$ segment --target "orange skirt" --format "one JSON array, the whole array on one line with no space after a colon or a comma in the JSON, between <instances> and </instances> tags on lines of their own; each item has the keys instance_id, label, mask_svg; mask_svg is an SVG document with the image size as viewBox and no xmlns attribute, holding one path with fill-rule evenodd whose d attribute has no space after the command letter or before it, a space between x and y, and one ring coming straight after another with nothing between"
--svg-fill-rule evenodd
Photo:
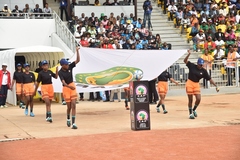
<instances>
[{"instance_id":1,"label":"orange skirt","mask_svg":"<svg viewBox=\"0 0 240 160\"><path fill-rule=\"evenodd\" d=\"M43 100L47 98L47 99L52 100L54 98L54 94L53 85L51 84L45 84L41 86L41 90L42 98Z\"/></svg>"},{"instance_id":2,"label":"orange skirt","mask_svg":"<svg viewBox=\"0 0 240 160\"><path fill-rule=\"evenodd\" d=\"M25 83L27 84L23 84L23 89L25 97L26 96L32 96L34 92L35 89L34 84L35 83Z\"/></svg>"},{"instance_id":3,"label":"orange skirt","mask_svg":"<svg viewBox=\"0 0 240 160\"><path fill-rule=\"evenodd\" d=\"M159 81L158 84L158 91L159 95L166 95L168 90L168 82L163 81Z\"/></svg>"},{"instance_id":4,"label":"orange skirt","mask_svg":"<svg viewBox=\"0 0 240 160\"><path fill-rule=\"evenodd\" d=\"M21 94L22 90L22 84L20 83L16 83L16 95L21 95L22 93Z\"/></svg>"},{"instance_id":5,"label":"orange skirt","mask_svg":"<svg viewBox=\"0 0 240 160\"><path fill-rule=\"evenodd\" d=\"M194 82L188 79L186 83L186 93L189 95L196 95L200 94L200 86L199 82Z\"/></svg>"},{"instance_id":6,"label":"orange skirt","mask_svg":"<svg viewBox=\"0 0 240 160\"><path fill-rule=\"evenodd\" d=\"M63 86L63 96L66 102L71 102L72 100L76 100L77 99L77 95L76 88L75 84L73 82L68 85L71 86L75 87L75 89L73 90L65 86Z\"/></svg>"}]
</instances>

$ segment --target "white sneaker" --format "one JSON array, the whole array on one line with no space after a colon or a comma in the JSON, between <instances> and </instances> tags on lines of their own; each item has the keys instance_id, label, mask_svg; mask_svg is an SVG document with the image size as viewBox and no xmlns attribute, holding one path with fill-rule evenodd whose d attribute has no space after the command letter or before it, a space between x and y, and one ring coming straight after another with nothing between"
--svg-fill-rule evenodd
<instances>
[{"instance_id":1,"label":"white sneaker","mask_svg":"<svg viewBox=\"0 0 240 160\"><path fill-rule=\"evenodd\" d=\"M1 105L0 108L3 109L4 107L5 106Z\"/></svg>"},{"instance_id":2,"label":"white sneaker","mask_svg":"<svg viewBox=\"0 0 240 160\"><path fill-rule=\"evenodd\" d=\"M2 107L6 108L9 106L5 105Z\"/></svg>"}]
</instances>

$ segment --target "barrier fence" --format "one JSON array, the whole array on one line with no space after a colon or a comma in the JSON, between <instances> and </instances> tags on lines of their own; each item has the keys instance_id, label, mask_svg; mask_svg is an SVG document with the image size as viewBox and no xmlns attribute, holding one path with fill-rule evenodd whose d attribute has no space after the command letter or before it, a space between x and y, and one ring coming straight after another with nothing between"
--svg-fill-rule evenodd
<instances>
[{"instance_id":1,"label":"barrier fence","mask_svg":"<svg viewBox=\"0 0 240 160\"><path fill-rule=\"evenodd\" d=\"M222 60L224 61L214 61L213 63L209 64L205 64L205 66L204 66L208 72L211 76L211 77L217 85L217 86L221 87L226 86L234 86L239 87L240 73L240 63L238 62L233 62L227 63L226 60ZM178 83L180 84L176 86L174 83L169 82L169 89L184 89L185 87L186 82L188 78L189 69L187 67L185 63L174 63L173 65L168 68L168 71ZM210 84L210 82L204 79L200 79L200 84L202 88L209 88L214 86Z\"/></svg>"},{"instance_id":2,"label":"barrier fence","mask_svg":"<svg viewBox=\"0 0 240 160\"><path fill-rule=\"evenodd\" d=\"M7 14L9 13L0 12L0 18L3 19L53 19L54 16L52 16L56 13L15 13Z\"/></svg>"}]
</instances>

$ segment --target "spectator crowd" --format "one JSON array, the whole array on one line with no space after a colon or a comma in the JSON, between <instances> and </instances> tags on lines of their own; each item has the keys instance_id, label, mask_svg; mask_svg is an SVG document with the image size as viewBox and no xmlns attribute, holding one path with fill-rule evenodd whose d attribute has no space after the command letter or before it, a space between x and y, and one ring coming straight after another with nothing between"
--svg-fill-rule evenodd
<instances>
[{"instance_id":1,"label":"spectator crowd","mask_svg":"<svg viewBox=\"0 0 240 160\"><path fill-rule=\"evenodd\" d=\"M237 61L240 57L239 53L240 51L240 9L240 0L196 0L192 1L188 0L184 5L182 1L178 1L175 5L175 1L169 1L165 3L164 8L168 10L169 16L169 20L174 20L175 17L176 28L181 28L181 34L186 28L188 39L192 38L193 44L193 50L198 52L202 52L201 58L205 61L203 67L207 69L211 76L212 62L215 60L222 60L222 65L223 71L221 68L222 74L227 71L227 86L232 86L235 73L235 69L238 65ZM203 86L206 87L206 81Z\"/></svg>"},{"instance_id":2,"label":"spectator crowd","mask_svg":"<svg viewBox=\"0 0 240 160\"><path fill-rule=\"evenodd\" d=\"M138 50L145 49L145 50L150 49L155 49L166 50L171 49L170 45L165 42L162 42L161 38L159 34L153 35L151 31L145 27L141 18L133 17L135 16L131 13L129 17L123 14L115 16L113 12L106 16L103 12L98 18L93 11L90 17L85 16L83 12L80 17L73 15L70 27L71 30L78 42L84 47L100 48L119 49L134 49Z\"/></svg>"},{"instance_id":3,"label":"spectator crowd","mask_svg":"<svg viewBox=\"0 0 240 160\"><path fill-rule=\"evenodd\" d=\"M196 51L203 51L203 49L209 49L212 54L216 50L218 46L228 54L228 47L230 44L237 49L239 53L240 49L240 40L239 36L240 30L240 22L239 24L240 16L240 11L239 13L240 5L240 0L212 0L214 1L206 0L193 0L195 1L187 0L187 3L183 4L182 0L175 4L173 1L167 4L167 8L170 13L170 20L173 20L176 16L176 27L182 29L181 34L185 28L190 28L189 33L189 37L192 37L193 43L193 49Z\"/></svg>"}]
</instances>

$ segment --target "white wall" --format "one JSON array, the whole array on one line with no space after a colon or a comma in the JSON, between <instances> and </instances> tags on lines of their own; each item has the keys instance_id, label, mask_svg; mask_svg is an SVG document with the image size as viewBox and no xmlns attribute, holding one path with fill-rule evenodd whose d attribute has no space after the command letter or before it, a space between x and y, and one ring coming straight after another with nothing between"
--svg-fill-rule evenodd
<instances>
[{"instance_id":1,"label":"white wall","mask_svg":"<svg viewBox=\"0 0 240 160\"><path fill-rule=\"evenodd\" d=\"M38 45L42 45L51 46L51 34L55 32L55 21L52 19L0 19L0 48L14 48L32 46Z\"/></svg>"},{"instance_id":2,"label":"white wall","mask_svg":"<svg viewBox=\"0 0 240 160\"><path fill-rule=\"evenodd\" d=\"M4 5L4 4L8 4L8 9L9 7L12 11L15 7L15 5L18 5L19 9L22 10L23 10L24 7L25 9L25 4L29 4L29 7L32 9L34 9L36 4L39 4L39 7L42 8L43 8L43 0L0 0L0 8L2 9Z\"/></svg>"},{"instance_id":3,"label":"white wall","mask_svg":"<svg viewBox=\"0 0 240 160\"><path fill-rule=\"evenodd\" d=\"M80 17L82 13L85 13L85 16L91 16L91 13L94 12L95 14L95 16L100 17L101 13L103 13L108 16L109 16L111 12L113 12L116 18L117 15L121 16L119 15L122 13L128 17L129 17L131 12L132 13L134 14L134 6L75 6L75 15L79 17Z\"/></svg>"}]
</instances>

